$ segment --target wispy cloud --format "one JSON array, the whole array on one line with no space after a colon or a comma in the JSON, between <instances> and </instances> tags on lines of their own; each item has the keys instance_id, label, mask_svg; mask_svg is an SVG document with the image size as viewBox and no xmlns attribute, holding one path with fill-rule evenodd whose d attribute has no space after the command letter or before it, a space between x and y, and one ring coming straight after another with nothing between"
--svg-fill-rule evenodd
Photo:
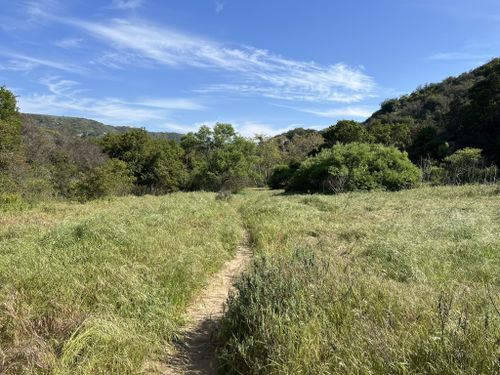
<instances>
[{"instance_id":1,"label":"wispy cloud","mask_svg":"<svg viewBox=\"0 0 500 375\"><path fill-rule=\"evenodd\" d=\"M0 70L18 72L23 72L25 73L30 71L34 69L37 65L35 63L23 60L22 60L11 59L3 63L0 63Z\"/></svg>"},{"instance_id":2,"label":"wispy cloud","mask_svg":"<svg viewBox=\"0 0 500 375\"><path fill-rule=\"evenodd\" d=\"M72 80L61 79L60 77L52 76L39 81L47 88L47 93L24 96L19 96L19 108L24 112L57 114L62 115L66 114L91 118L110 124L127 125L143 125L151 121L157 123L169 117L173 111L182 110L199 110L205 108L194 100L183 98L142 98L135 100L127 100L112 97L96 98L83 94L87 91L78 89L79 83Z\"/></svg>"},{"instance_id":3,"label":"wispy cloud","mask_svg":"<svg viewBox=\"0 0 500 375\"><path fill-rule=\"evenodd\" d=\"M80 46L81 44L84 40L83 38L65 38L52 43L55 45L61 48L69 49L70 48L74 48Z\"/></svg>"},{"instance_id":4,"label":"wispy cloud","mask_svg":"<svg viewBox=\"0 0 500 375\"><path fill-rule=\"evenodd\" d=\"M332 118L332 119L344 117L353 118L369 118L376 109L369 107L362 106L360 107L355 107L347 106L349 107L344 107L328 109L301 108L293 107L288 107L296 110L302 112L312 114L319 117Z\"/></svg>"},{"instance_id":5,"label":"wispy cloud","mask_svg":"<svg viewBox=\"0 0 500 375\"><path fill-rule=\"evenodd\" d=\"M39 66L47 67L58 70L72 73L81 74L85 72L84 68L72 64L66 63L58 62L50 60L38 58L21 54L3 51L0 50L0 55L10 58L11 64L16 65L20 67L23 66L27 69L31 70Z\"/></svg>"},{"instance_id":6,"label":"wispy cloud","mask_svg":"<svg viewBox=\"0 0 500 375\"><path fill-rule=\"evenodd\" d=\"M429 56L429 60L452 61L482 61L490 59L495 56L492 54L478 54L462 52L447 52L445 53L439 53Z\"/></svg>"},{"instance_id":7,"label":"wispy cloud","mask_svg":"<svg viewBox=\"0 0 500 375\"><path fill-rule=\"evenodd\" d=\"M144 0L113 0L111 5L110 7L114 9L120 9L124 10L131 9L135 9L143 6L144 4Z\"/></svg>"},{"instance_id":8,"label":"wispy cloud","mask_svg":"<svg viewBox=\"0 0 500 375\"><path fill-rule=\"evenodd\" d=\"M374 88L373 79L365 74L358 68L353 68L341 63L326 66L312 62L290 60L265 50L248 47L231 47L209 40L166 28L120 20L115 20L107 24L65 19L61 20L83 30L113 47L116 51L125 52L128 62L140 62L145 60L159 64L175 67L186 67L215 70L231 74L231 81L240 81L235 85L213 85L204 89L208 91L227 90L288 100L329 101L351 102L360 100L369 95ZM117 53L118 61L112 61L108 53L107 66L113 65L118 66L124 63L120 53Z\"/></svg>"}]
</instances>

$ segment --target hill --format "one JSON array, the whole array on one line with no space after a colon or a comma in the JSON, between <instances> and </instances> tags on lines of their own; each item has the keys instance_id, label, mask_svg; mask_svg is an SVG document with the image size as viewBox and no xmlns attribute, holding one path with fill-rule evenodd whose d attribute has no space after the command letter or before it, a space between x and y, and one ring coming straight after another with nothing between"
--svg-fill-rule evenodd
<instances>
[{"instance_id":1,"label":"hill","mask_svg":"<svg viewBox=\"0 0 500 375\"><path fill-rule=\"evenodd\" d=\"M23 122L58 131L65 131L84 137L99 137L109 133L123 133L131 129L131 127L125 126L115 126L107 125L97 121L89 119L75 117L34 114L25 113L22 114ZM149 132L154 138L169 139L179 141L183 135L183 134L171 132Z\"/></svg>"},{"instance_id":2,"label":"hill","mask_svg":"<svg viewBox=\"0 0 500 375\"><path fill-rule=\"evenodd\" d=\"M451 151L465 147L475 147L483 149L485 156L500 165L500 58L496 58L485 65L456 77L449 77L440 83L430 84L420 87L411 94L384 101L379 109L364 123L369 126L375 123L394 124L399 123L410 124L413 130L413 152L423 154L428 153L435 157L439 157L439 149L443 150L447 148Z\"/></svg>"}]
</instances>

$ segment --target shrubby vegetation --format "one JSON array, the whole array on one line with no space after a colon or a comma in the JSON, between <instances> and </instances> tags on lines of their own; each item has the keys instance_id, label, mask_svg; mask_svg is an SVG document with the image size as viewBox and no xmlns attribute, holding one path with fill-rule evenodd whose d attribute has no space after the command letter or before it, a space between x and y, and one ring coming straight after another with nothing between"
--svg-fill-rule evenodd
<instances>
[{"instance_id":1,"label":"shrubby vegetation","mask_svg":"<svg viewBox=\"0 0 500 375\"><path fill-rule=\"evenodd\" d=\"M388 100L365 123L343 120L321 131L298 128L274 137L258 136L251 140L240 136L230 124L217 124L212 128L205 126L180 138L176 135L149 133L145 130L108 126L91 120L41 115L19 115L15 96L3 86L0 90L0 193L6 201L23 201L27 204L49 198L77 200L81 201L122 194L162 194L182 190L237 191L247 186L260 186L306 192L338 192L346 190L379 188L393 190L413 186L419 175L397 150L408 154L410 161L421 167L424 180L436 184L454 184L496 182L498 172L500 141L499 125L500 60L496 59L469 73L418 89L410 95ZM355 161L354 153L365 160ZM178 141L164 139L174 135Z\"/></svg>"},{"instance_id":2,"label":"shrubby vegetation","mask_svg":"<svg viewBox=\"0 0 500 375\"><path fill-rule=\"evenodd\" d=\"M419 168L411 163L406 154L393 147L388 147L377 144L353 143L343 144L339 143L329 149L324 149L318 154L306 160L295 173L286 188L291 191L302 192L309 192L336 193L357 190L363 190L384 189L394 191L412 187L420 181L421 175Z\"/></svg>"}]
</instances>

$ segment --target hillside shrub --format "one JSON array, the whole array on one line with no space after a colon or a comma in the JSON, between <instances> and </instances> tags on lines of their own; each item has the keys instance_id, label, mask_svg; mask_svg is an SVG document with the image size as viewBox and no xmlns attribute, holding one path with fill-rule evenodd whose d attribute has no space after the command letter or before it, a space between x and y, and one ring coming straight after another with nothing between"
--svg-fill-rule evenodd
<instances>
[{"instance_id":1,"label":"hillside shrub","mask_svg":"<svg viewBox=\"0 0 500 375\"><path fill-rule=\"evenodd\" d=\"M299 192L310 192L337 193L346 191L382 189L393 191L414 187L421 178L421 172L419 168L410 162L406 153L400 151L394 147L389 147L377 144L351 143L349 144L337 144L330 149L323 150L317 155L306 160L297 171L291 180L288 190Z\"/></svg>"},{"instance_id":2,"label":"hillside shrub","mask_svg":"<svg viewBox=\"0 0 500 375\"><path fill-rule=\"evenodd\" d=\"M497 174L497 166L486 167L485 162L482 156L482 150L475 148L464 148L457 151L444 159L444 166L446 173L445 182L451 184L479 183L490 182L495 182Z\"/></svg>"},{"instance_id":3,"label":"hillside shrub","mask_svg":"<svg viewBox=\"0 0 500 375\"><path fill-rule=\"evenodd\" d=\"M76 195L79 200L84 201L110 196L123 196L131 193L134 186L135 179L132 175L130 170L125 162L117 159L110 159L102 166L91 170L84 174L79 181L76 188Z\"/></svg>"},{"instance_id":4,"label":"hillside shrub","mask_svg":"<svg viewBox=\"0 0 500 375\"><path fill-rule=\"evenodd\" d=\"M289 165L278 165L274 167L271 174L269 178L268 184L271 189L286 189L288 186L295 172L296 172L300 165L301 164L293 163Z\"/></svg>"}]
</instances>

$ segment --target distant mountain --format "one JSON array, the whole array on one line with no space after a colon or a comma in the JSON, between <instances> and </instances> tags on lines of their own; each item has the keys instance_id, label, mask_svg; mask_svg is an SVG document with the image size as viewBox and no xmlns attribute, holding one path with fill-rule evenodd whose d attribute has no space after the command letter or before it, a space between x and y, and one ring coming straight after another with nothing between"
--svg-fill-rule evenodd
<instances>
[{"instance_id":1,"label":"distant mountain","mask_svg":"<svg viewBox=\"0 0 500 375\"><path fill-rule=\"evenodd\" d=\"M413 148L418 151L438 149L437 145L445 145L449 148L449 152L464 147L475 147L483 149L485 156L500 165L500 58L496 58L485 65L456 77L450 77L439 83L429 84L419 88L410 94L382 102L381 109L374 113L365 123L369 126L377 122L388 124L404 123L412 126L413 132Z\"/></svg>"},{"instance_id":2,"label":"distant mountain","mask_svg":"<svg viewBox=\"0 0 500 375\"><path fill-rule=\"evenodd\" d=\"M72 133L82 137L100 137L108 133L122 133L132 129L132 127L124 126L115 126L107 125L97 121L83 118L74 117L33 114L24 113L22 116L24 122L45 128L61 132L62 131ZM150 132L152 137L180 141L183 134L172 132Z\"/></svg>"}]
</instances>

